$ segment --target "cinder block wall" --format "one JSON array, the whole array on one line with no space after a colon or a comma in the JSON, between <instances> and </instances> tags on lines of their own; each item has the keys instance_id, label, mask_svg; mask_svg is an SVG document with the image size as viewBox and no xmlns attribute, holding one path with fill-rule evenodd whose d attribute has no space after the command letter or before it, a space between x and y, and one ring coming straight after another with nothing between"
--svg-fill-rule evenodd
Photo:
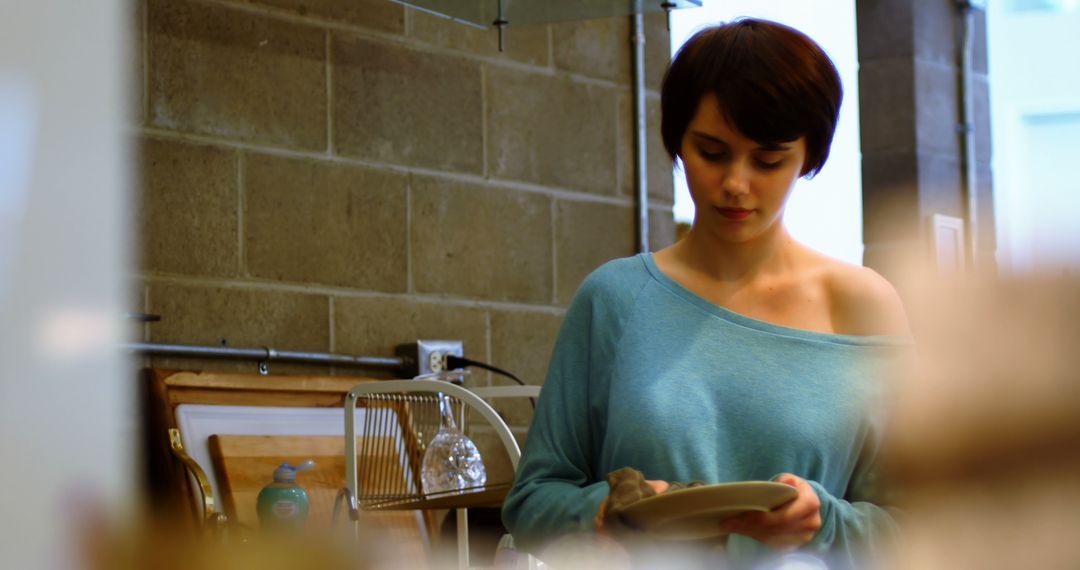
<instances>
[{"instance_id":1,"label":"cinder block wall","mask_svg":"<svg viewBox=\"0 0 1080 570\"><path fill-rule=\"evenodd\" d=\"M906 296L917 288L921 275L904 266L904 262L931 260L928 225L935 213L963 218L966 212L963 133L961 123L959 51L963 18L955 0L857 0L856 5L858 36L863 193L864 263L888 276ZM978 228L965 228L966 232L977 231L979 251L975 253L982 269L993 267L996 247L993 195L990 101L985 12L977 11L974 19L972 75Z\"/></svg>"},{"instance_id":2,"label":"cinder block wall","mask_svg":"<svg viewBox=\"0 0 1080 570\"><path fill-rule=\"evenodd\" d=\"M603 262L635 251L630 21L625 17L509 29L506 53L498 53L496 35L380 0L135 0L134 5L137 130L141 169L135 309L162 315L162 321L143 326L135 335L152 342L241 346L390 357L396 344L419 338L463 338L467 355L508 369L532 384L542 382L552 342L568 302L583 276ZM671 169L659 142L659 82L668 58L668 36L662 15L647 19L651 236L654 250L673 242ZM254 363L156 358L146 364L162 367L255 371ZM501 406L509 421L520 428L528 422L528 405ZM327 373L326 368L271 364L274 373ZM475 374L477 383L504 383L501 378ZM332 370L333 374L366 374L355 370Z\"/></svg>"}]
</instances>

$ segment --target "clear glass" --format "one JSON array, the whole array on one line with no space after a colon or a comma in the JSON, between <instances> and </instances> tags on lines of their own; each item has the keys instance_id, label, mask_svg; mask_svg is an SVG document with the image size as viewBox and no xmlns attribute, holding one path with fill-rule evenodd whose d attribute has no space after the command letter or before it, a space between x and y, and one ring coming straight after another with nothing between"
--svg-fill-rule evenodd
<instances>
[{"instance_id":1,"label":"clear glass","mask_svg":"<svg viewBox=\"0 0 1080 570\"><path fill-rule=\"evenodd\" d=\"M441 427L428 445L423 459L421 475L424 491L428 495L439 493L457 491L484 486L487 480L485 467L479 451L474 442L460 431L454 419L452 407L448 398L440 392L438 396Z\"/></svg>"}]
</instances>

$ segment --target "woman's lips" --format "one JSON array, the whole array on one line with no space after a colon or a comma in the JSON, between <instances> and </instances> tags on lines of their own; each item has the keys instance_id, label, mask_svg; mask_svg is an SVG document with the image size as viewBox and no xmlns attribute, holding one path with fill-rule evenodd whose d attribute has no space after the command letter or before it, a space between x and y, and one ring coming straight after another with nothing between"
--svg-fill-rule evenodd
<instances>
[{"instance_id":1,"label":"woman's lips","mask_svg":"<svg viewBox=\"0 0 1080 570\"><path fill-rule=\"evenodd\" d=\"M735 208L717 208L718 212L727 219L736 221L745 219L755 211L751 209Z\"/></svg>"}]
</instances>

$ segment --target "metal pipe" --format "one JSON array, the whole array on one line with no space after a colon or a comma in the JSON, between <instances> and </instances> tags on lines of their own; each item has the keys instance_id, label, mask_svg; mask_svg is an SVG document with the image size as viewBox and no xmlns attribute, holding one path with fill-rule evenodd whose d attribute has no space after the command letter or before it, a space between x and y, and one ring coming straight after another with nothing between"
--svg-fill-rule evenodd
<instances>
[{"instance_id":1,"label":"metal pipe","mask_svg":"<svg viewBox=\"0 0 1080 570\"><path fill-rule=\"evenodd\" d=\"M346 366L397 371L405 366L405 359L396 357L366 357L326 353L291 351L280 351L267 347L251 348L166 344L137 342L120 345L122 349L150 355L251 360L263 362L273 361Z\"/></svg>"},{"instance_id":2,"label":"metal pipe","mask_svg":"<svg viewBox=\"0 0 1080 570\"><path fill-rule=\"evenodd\" d=\"M645 45L644 16L640 10L632 16L631 40L633 51L633 81L635 128L635 177L637 224L637 244L639 252L649 252L648 188L647 173L647 125L645 87Z\"/></svg>"},{"instance_id":3,"label":"metal pipe","mask_svg":"<svg viewBox=\"0 0 1080 570\"><path fill-rule=\"evenodd\" d=\"M497 27L498 31L498 48L499 52L504 52L504 42L505 30L510 21L505 19L504 12L504 7L503 0L498 0L497 5L497 18L493 21L493 25Z\"/></svg>"},{"instance_id":4,"label":"metal pipe","mask_svg":"<svg viewBox=\"0 0 1080 570\"><path fill-rule=\"evenodd\" d=\"M975 10L985 6L985 2L975 2L971 0L958 0L963 20L961 42L960 81L960 98L962 121L961 129L963 134L964 192L965 202L968 267L975 268L978 263L979 226L977 184L977 169L975 152L974 91L972 86L973 64L974 24Z\"/></svg>"}]
</instances>

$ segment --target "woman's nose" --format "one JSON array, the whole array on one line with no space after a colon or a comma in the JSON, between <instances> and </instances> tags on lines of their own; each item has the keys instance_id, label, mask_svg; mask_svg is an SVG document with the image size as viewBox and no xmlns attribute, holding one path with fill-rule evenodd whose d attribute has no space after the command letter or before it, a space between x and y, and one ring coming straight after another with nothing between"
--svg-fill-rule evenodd
<instances>
[{"instance_id":1,"label":"woman's nose","mask_svg":"<svg viewBox=\"0 0 1080 570\"><path fill-rule=\"evenodd\" d=\"M724 192L733 195L738 195L747 193L749 189L749 182L745 166L740 162L733 162L725 172L722 181L722 188Z\"/></svg>"}]
</instances>

